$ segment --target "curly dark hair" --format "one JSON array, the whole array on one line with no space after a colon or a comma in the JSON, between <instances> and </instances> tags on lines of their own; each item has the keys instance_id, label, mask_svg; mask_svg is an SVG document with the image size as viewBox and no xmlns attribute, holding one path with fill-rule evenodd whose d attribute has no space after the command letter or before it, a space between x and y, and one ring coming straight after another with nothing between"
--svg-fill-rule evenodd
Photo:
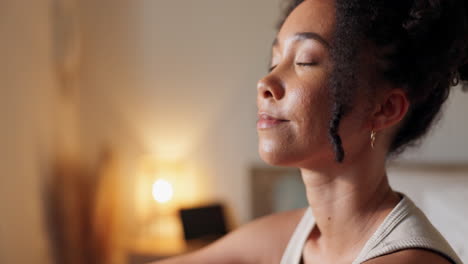
<instances>
[{"instance_id":1,"label":"curly dark hair","mask_svg":"<svg viewBox=\"0 0 468 264\"><path fill-rule=\"evenodd\" d=\"M339 131L341 119L351 110L357 85L357 72L359 61L357 57L365 42L370 40L380 51L375 54L377 61L385 63L376 63L377 72L383 78L393 84L404 89L410 102L410 108L392 141L389 150L389 155L400 153L409 146L416 145L427 132L437 118L441 108L448 97L451 87L468 80L468 3L463 0L336 0L336 25L331 57L335 64L330 82L331 116L329 124L329 138L334 149L336 162L343 162L345 155ZM282 25L287 17L303 0L288 0L284 16L280 22L278 28Z\"/></svg>"}]
</instances>

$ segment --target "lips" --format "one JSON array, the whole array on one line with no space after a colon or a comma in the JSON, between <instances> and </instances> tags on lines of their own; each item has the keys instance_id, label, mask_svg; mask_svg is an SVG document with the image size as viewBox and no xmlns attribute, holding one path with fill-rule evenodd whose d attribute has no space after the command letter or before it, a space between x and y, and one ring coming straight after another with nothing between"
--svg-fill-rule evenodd
<instances>
[{"instance_id":1,"label":"lips","mask_svg":"<svg viewBox=\"0 0 468 264\"><path fill-rule=\"evenodd\" d=\"M285 119L277 117L274 116L264 112L258 113L257 129L263 130L261 129L268 129L273 128L290 121Z\"/></svg>"}]
</instances>

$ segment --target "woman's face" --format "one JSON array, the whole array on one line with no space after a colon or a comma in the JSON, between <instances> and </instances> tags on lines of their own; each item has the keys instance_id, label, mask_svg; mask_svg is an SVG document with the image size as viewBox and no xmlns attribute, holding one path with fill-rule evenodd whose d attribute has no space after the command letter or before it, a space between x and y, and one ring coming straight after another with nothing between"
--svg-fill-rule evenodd
<instances>
[{"instance_id":1,"label":"woman's face","mask_svg":"<svg viewBox=\"0 0 468 264\"><path fill-rule=\"evenodd\" d=\"M257 129L259 138L259 152L263 160L274 165L299 167L310 166L334 160L334 153L328 139L328 126L330 118L330 104L328 98L329 80L333 65L330 52L330 47L335 26L335 14L334 1L312 0L307 0L297 7L288 17L279 32L273 46L271 68L271 72L258 82L258 93L257 97L258 117ZM343 140L354 137L343 130L354 130L348 125L342 123L340 131Z\"/></svg>"}]
</instances>

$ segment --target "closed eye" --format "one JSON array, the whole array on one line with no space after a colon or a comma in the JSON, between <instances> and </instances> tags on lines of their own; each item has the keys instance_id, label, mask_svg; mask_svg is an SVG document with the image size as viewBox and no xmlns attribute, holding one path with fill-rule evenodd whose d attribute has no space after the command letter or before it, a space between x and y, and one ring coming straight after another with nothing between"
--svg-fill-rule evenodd
<instances>
[{"instance_id":1,"label":"closed eye","mask_svg":"<svg viewBox=\"0 0 468 264\"><path fill-rule=\"evenodd\" d=\"M318 65L319 64L314 62L308 63L303 63L297 62L296 65L298 66L305 67L309 67ZM278 65L275 65L271 66L268 70L268 72L272 72L277 66Z\"/></svg>"},{"instance_id":2,"label":"closed eye","mask_svg":"<svg viewBox=\"0 0 468 264\"><path fill-rule=\"evenodd\" d=\"M301 66L308 67L317 65L318 64L314 62L308 63L303 63L297 62L296 64L297 66Z\"/></svg>"}]
</instances>

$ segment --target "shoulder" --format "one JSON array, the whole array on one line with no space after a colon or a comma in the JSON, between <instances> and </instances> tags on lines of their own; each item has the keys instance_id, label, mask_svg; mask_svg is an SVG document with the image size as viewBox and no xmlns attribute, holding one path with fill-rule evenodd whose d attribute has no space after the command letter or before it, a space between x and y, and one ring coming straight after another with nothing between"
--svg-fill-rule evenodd
<instances>
[{"instance_id":1,"label":"shoulder","mask_svg":"<svg viewBox=\"0 0 468 264\"><path fill-rule=\"evenodd\" d=\"M205 264L212 263L242 263L246 264L253 263L279 263L283 253L295 228L305 212L305 209L299 209L271 215L257 219L240 227L214 243L198 251L179 258L180 262L166 262L169 263L201 263Z\"/></svg>"},{"instance_id":2,"label":"shoulder","mask_svg":"<svg viewBox=\"0 0 468 264\"><path fill-rule=\"evenodd\" d=\"M223 246L225 250L233 251L234 254L240 254L244 255L246 259L241 263L274 263L279 262L294 230L305 212L305 209L298 209L265 216L255 220L239 228L224 238L225 241L220 241L219 246Z\"/></svg>"},{"instance_id":3,"label":"shoulder","mask_svg":"<svg viewBox=\"0 0 468 264\"><path fill-rule=\"evenodd\" d=\"M278 238L278 234L279 236L286 235L288 242L290 237L295 229L297 225L303 216L306 210L305 208L300 209L283 212L270 215L259 218L247 224L242 227L237 231L241 234L245 233L254 234L258 235L259 238L271 238L272 236Z\"/></svg>"},{"instance_id":4,"label":"shoulder","mask_svg":"<svg viewBox=\"0 0 468 264\"><path fill-rule=\"evenodd\" d=\"M393 253L364 262L367 264L391 264L395 263L406 264L424 264L428 263L435 264L451 264L451 262L447 259L441 255L432 251L421 249L408 249Z\"/></svg>"}]
</instances>

